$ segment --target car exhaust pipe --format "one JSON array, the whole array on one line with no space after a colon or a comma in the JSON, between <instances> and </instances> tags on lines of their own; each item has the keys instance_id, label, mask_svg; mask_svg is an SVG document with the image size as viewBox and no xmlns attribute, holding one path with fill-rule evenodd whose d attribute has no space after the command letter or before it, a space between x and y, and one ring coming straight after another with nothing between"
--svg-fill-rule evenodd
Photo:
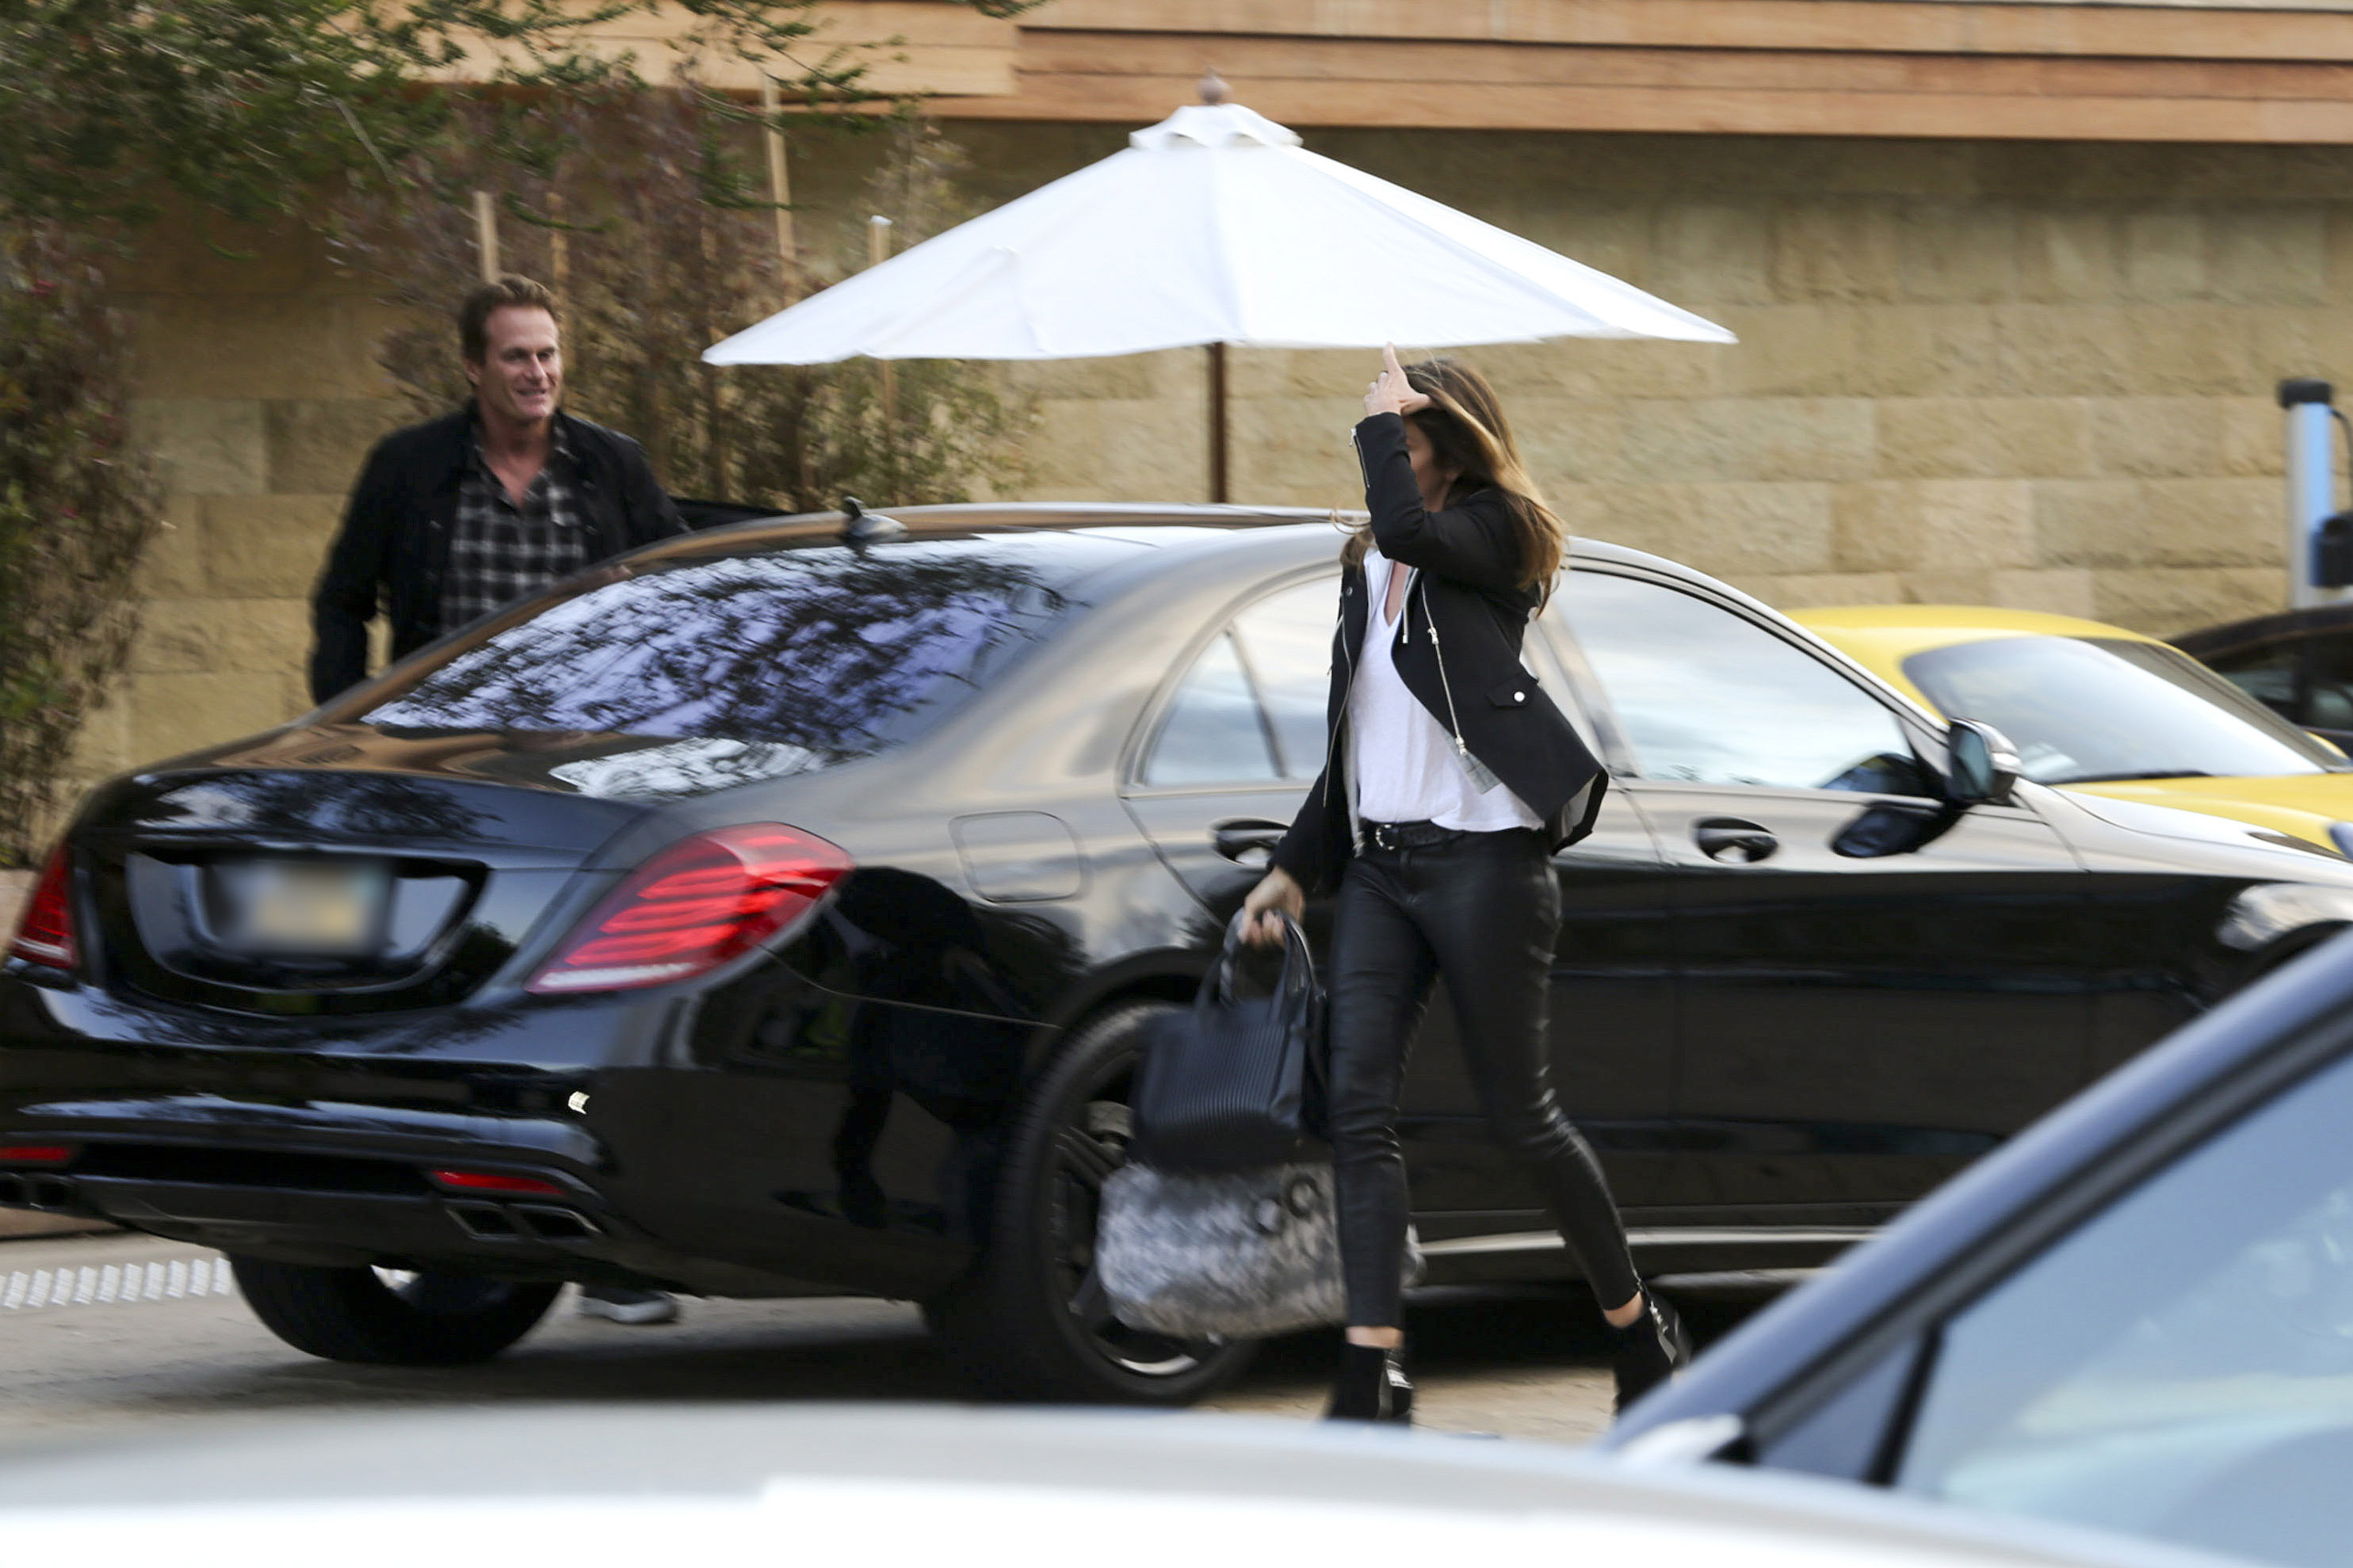
<instances>
[{"instance_id":1,"label":"car exhaust pipe","mask_svg":"<svg viewBox=\"0 0 2353 1568\"><path fill-rule=\"evenodd\" d=\"M70 1179L53 1175L29 1175L22 1179L29 1206L47 1211L76 1211L81 1207L76 1185Z\"/></svg>"},{"instance_id":2,"label":"car exhaust pipe","mask_svg":"<svg viewBox=\"0 0 2353 1568\"><path fill-rule=\"evenodd\" d=\"M596 1239L605 1234L602 1228L587 1216L574 1210L548 1205L519 1205L513 1206L513 1215L532 1236L540 1240L551 1242L579 1242Z\"/></svg>"},{"instance_id":3,"label":"car exhaust pipe","mask_svg":"<svg viewBox=\"0 0 2353 1568\"><path fill-rule=\"evenodd\" d=\"M472 1238L487 1240L514 1240L522 1234L512 1219L502 1207L494 1204L466 1202L449 1202L444 1205L452 1219Z\"/></svg>"}]
</instances>

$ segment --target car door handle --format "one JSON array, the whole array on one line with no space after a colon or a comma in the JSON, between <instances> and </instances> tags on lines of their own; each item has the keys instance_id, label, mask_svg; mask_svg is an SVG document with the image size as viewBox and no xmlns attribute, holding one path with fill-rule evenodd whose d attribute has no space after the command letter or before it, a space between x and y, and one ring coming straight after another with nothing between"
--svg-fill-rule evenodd
<instances>
[{"instance_id":1,"label":"car door handle","mask_svg":"<svg viewBox=\"0 0 2353 1568\"><path fill-rule=\"evenodd\" d=\"M1731 863L1755 863L1767 858L1778 851L1778 837L1760 825L1733 818L1714 818L1696 821L1692 827L1693 839L1701 851L1714 860Z\"/></svg>"},{"instance_id":2,"label":"car door handle","mask_svg":"<svg viewBox=\"0 0 2353 1568\"><path fill-rule=\"evenodd\" d=\"M1237 819L1215 824L1210 831L1216 853L1230 861L1254 869L1270 865L1272 852L1287 831L1287 825L1259 819Z\"/></svg>"}]
</instances>

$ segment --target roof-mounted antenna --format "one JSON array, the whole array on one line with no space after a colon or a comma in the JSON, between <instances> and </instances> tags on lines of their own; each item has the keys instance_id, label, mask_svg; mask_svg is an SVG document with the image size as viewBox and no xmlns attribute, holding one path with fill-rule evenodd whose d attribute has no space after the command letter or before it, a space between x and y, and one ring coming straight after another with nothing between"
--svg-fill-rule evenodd
<instances>
[{"instance_id":1,"label":"roof-mounted antenna","mask_svg":"<svg viewBox=\"0 0 2353 1568\"><path fill-rule=\"evenodd\" d=\"M1201 102L1208 105L1219 105L1229 101L1229 92L1228 85L1213 68L1205 70L1198 84L1198 95Z\"/></svg>"},{"instance_id":2,"label":"roof-mounted antenna","mask_svg":"<svg viewBox=\"0 0 2353 1568\"><path fill-rule=\"evenodd\" d=\"M907 531L904 524L885 515L867 512L859 498L846 495L843 499L844 522L840 537L854 546L863 547L881 541L903 537Z\"/></svg>"}]
</instances>

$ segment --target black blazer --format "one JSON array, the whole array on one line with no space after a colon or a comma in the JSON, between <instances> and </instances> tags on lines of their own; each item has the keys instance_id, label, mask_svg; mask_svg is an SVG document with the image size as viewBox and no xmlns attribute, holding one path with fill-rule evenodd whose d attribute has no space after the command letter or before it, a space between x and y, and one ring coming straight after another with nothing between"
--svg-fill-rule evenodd
<instances>
[{"instance_id":1,"label":"black blazer","mask_svg":"<svg viewBox=\"0 0 2353 1568\"><path fill-rule=\"evenodd\" d=\"M1572 725L1522 663L1523 637L1543 597L1539 585L1522 585L1520 541L1500 491L1479 489L1435 514L1425 510L1411 471L1403 418L1385 413L1364 419L1355 431L1375 541L1386 557L1419 572L1407 598L1391 656L1403 683L1439 721L1545 822L1547 837L1556 850L1589 834L1608 777ZM1327 703L1327 763L1271 859L1312 892L1333 887L1355 849L1344 726L1348 694L1370 612L1366 573L1358 564L1343 577Z\"/></svg>"},{"instance_id":2,"label":"black blazer","mask_svg":"<svg viewBox=\"0 0 2353 1568\"><path fill-rule=\"evenodd\" d=\"M440 590L459 483L476 441L471 404L448 416L394 432L376 445L363 468L312 597L314 644L309 671L312 700L322 703L366 678L367 625L381 610L389 618L392 658L400 658L439 636ZM558 412L563 438L572 455L584 525L591 531L590 558L596 561L687 531L636 441L603 426Z\"/></svg>"}]
</instances>

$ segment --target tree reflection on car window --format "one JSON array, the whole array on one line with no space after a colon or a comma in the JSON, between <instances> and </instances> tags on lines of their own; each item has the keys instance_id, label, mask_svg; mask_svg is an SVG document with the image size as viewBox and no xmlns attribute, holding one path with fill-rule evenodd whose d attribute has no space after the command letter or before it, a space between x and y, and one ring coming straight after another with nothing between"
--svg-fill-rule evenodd
<instances>
[{"instance_id":1,"label":"tree reflection on car window","mask_svg":"<svg viewBox=\"0 0 2353 1568\"><path fill-rule=\"evenodd\" d=\"M1038 639L1068 605L1048 542L997 538L980 550L971 541L910 543L871 552L828 549L687 561L586 590L458 650L363 716L386 729L554 731L736 741L805 750L815 766L871 754L952 712L989 672Z\"/></svg>"}]
</instances>

